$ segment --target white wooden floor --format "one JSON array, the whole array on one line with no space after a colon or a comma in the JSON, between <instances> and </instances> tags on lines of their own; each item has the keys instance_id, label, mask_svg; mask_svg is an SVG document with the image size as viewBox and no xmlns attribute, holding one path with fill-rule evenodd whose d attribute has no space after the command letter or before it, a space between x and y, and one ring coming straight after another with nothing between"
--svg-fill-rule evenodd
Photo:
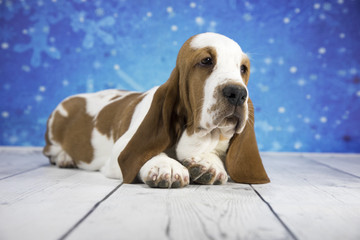
<instances>
[{"instance_id":1,"label":"white wooden floor","mask_svg":"<svg viewBox=\"0 0 360 240\"><path fill-rule=\"evenodd\" d=\"M88 172L80 170L59 169L48 164L47 159L41 155L41 148L6 148L0 149L0 240L15 239L133 239L159 240L166 239L212 239L341 239L360 239L360 155L262 153L263 161L272 182L264 185L251 185L230 183L220 186L206 186L194 185L181 189L153 189L141 184L134 185L122 184L115 180L107 179L97 172Z\"/></svg>"}]
</instances>

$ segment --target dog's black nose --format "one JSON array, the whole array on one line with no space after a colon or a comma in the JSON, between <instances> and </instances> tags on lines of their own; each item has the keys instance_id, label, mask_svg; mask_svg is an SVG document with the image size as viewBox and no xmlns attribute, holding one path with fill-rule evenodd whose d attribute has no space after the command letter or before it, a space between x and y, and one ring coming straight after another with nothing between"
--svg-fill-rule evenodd
<instances>
[{"instance_id":1,"label":"dog's black nose","mask_svg":"<svg viewBox=\"0 0 360 240\"><path fill-rule=\"evenodd\" d=\"M247 90L243 87L236 85L228 85L224 87L222 91L223 92L223 96L227 99L230 104L237 106L241 105L246 101L247 95Z\"/></svg>"}]
</instances>

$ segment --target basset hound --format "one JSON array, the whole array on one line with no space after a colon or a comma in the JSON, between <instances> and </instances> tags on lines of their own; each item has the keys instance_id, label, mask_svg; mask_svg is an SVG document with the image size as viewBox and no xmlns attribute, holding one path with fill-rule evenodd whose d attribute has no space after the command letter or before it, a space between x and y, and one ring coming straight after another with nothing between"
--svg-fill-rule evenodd
<instances>
[{"instance_id":1,"label":"basset hound","mask_svg":"<svg viewBox=\"0 0 360 240\"><path fill-rule=\"evenodd\" d=\"M162 85L143 93L117 90L106 90L94 93L80 94L68 97L59 104L49 117L45 137L46 143L43 152L49 159L51 163L63 168L72 167L88 170L98 170L107 177L120 179L125 183L132 183L138 179L151 187L168 188L184 187L190 183L207 184L225 184L228 180L228 175L234 182L247 183L268 183L269 179L263 166L257 146L254 129L254 108L249 96L247 85L250 73L250 64L249 59L236 42L225 36L214 33L203 33L192 37L186 41L179 51L175 67L167 81Z\"/></svg>"}]
</instances>

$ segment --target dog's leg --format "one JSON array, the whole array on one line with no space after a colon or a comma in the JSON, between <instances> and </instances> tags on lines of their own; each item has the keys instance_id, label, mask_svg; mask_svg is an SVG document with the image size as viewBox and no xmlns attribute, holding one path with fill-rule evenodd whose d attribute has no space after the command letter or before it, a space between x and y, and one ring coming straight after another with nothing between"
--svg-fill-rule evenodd
<instances>
[{"instance_id":1,"label":"dog's leg","mask_svg":"<svg viewBox=\"0 0 360 240\"><path fill-rule=\"evenodd\" d=\"M152 158L145 163L140 170L139 174L139 178L145 183L151 187L166 188L178 188L186 186L189 184L189 173L187 169L177 161L169 157L164 153L162 153Z\"/></svg>"},{"instance_id":2,"label":"dog's leg","mask_svg":"<svg viewBox=\"0 0 360 240\"><path fill-rule=\"evenodd\" d=\"M49 157L50 163L54 164L59 167L62 168L75 168L77 167L75 163L71 157L61 148L61 146L52 145L48 147L51 150L45 154Z\"/></svg>"},{"instance_id":3,"label":"dog's leg","mask_svg":"<svg viewBox=\"0 0 360 240\"><path fill-rule=\"evenodd\" d=\"M220 133L216 132L203 136L199 136L195 134L189 135L185 132L184 132L176 148L177 159L185 166L188 168L190 175L191 181L200 184L222 184L226 183L228 179L228 175L225 169L223 161L219 158L225 156L228 144L228 140L220 140Z\"/></svg>"}]
</instances>

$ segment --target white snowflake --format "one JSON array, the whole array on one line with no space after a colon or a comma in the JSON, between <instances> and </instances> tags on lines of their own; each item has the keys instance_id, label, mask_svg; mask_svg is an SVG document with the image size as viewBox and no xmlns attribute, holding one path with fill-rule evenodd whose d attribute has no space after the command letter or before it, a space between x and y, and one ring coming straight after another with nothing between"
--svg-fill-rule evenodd
<instances>
[{"instance_id":1,"label":"white snowflake","mask_svg":"<svg viewBox=\"0 0 360 240\"><path fill-rule=\"evenodd\" d=\"M326 15L324 14L320 14L319 17L321 20L325 20L326 19Z\"/></svg>"},{"instance_id":2,"label":"white snowflake","mask_svg":"<svg viewBox=\"0 0 360 240\"><path fill-rule=\"evenodd\" d=\"M69 85L69 81L66 79L65 78L62 82L63 86L68 86Z\"/></svg>"},{"instance_id":3,"label":"white snowflake","mask_svg":"<svg viewBox=\"0 0 360 240\"><path fill-rule=\"evenodd\" d=\"M166 11L169 13L173 13L173 8L170 6L166 8Z\"/></svg>"},{"instance_id":4,"label":"white snowflake","mask_svg":"<svg viewBox=\"0 0 360 240\"><path fill-rule=\"evenodd\" d=\"M96 61L93 62L93 68L96 69L100 69L102 66L101 62L100 62L96 60Z\"/></svg>"},{"instance_id":5,"label":"white snowflake","mask_svg":"<svg viewBox=\"0 0 360 240\"><path fill-rule=\"evenodd\" d=\"M321 5L320 3L316 3L313 5L314 9L320 9Z\"/></svg>"},{"instance_id":6,"label":"white snowflake","mask_svg":"<svg viewBox=\"0 0 360 240\"><path fill-rule=\"evenodd\" d=\"M43 100L43 96L38 94L38 95L35 96L35 101L38 102L44 101Z\"/></svg>"},{"instance_id":7,"label":"white snowflake","mask_svg":"<svg viewBox=\"0 0 360 240\"><path fill-rule=\"evenodd\" d=\"M256 127L257 127L263 131L266 132L270 132L274 130L274 127L271 125L266 121L258 121L255 123Z\"/></svg>"},{"instance_id":8,"label":"white snowflake","mask_svg":"<svg viewBox=\"0 0 360 240\"><path fill-rule=\"evenodd\" d=\"M1 48L5 50L9 48L9 43L5 42L4 42L1 44Z\"/></svg>"},{"instance_id":9,"label":"white snowflake","mask_svg":"<svg viewBox=\"0 0 360 240\"><path fill-rule=\"evenodd\" d=\"M86 81L86 91L92 93L90 92L94 92L94 82L93 78L89 77L88 78Z\"/></svg>"},{"instance_id":10,"label":"white snowflake","mask_svg":"<svg viewBox=\"0 0 360 240\"><path fill-rule=\"evenodd\" d=\"M321 47L318 49L318 53L321 54L325 54L326 52L326 48L325 47Z\"/></svg>"},{"instance_id":11,"label":"white snowflake","mask_svg":"<svg viewBox=\"0 0 360 240\"><path fill-rule=\"evenodd\" d=\"M282 145L277 141L273 141L275 142L272 142L272 151L278 151L282 149Z\"/></svg>"},{"instance_id":12,"label":"white snowflake","mask_svg":"<svg viewBox=\"0 0 360 240\"><path fill-rule=\"evenodd\" d=\"M103 8L98 8L95 10L95 14L100 17L104 16L105 12Z\"/></svg>"},{"instance_id":13,"label":"white snowflake","mask_svg":"<svg viewBox=\"0 0 360 240\"><path fill-rule=\"evenodd\" d=\"M343 69L341 69L337 71L337 74L342 77L343 77L347 75L347 71Z\"/></svg>"},{"instance_id":14,"label":"white snowflake","mask_svg":"<svg viewBox=\"0 0 360 240\"><path fill-rule=\"evenodd\" d=\"M297 84L300 86L304 86L306 84L306 80L302 78L298 80Z\"/></svg>"},{"instance_id":15,"label":"white snowflake","mask_svg":"<svg viewBox=\"0 0 360 240\"><path fill-rule=\"evenodd\" d=\"M282 114L285 113L286 110L285 107L279 107L278 110L278 112Z\"/></svg>"},{"instance_id":16,"label":"white snowflake","mask_svg":"<svg viewBox=\"0 0 360 240\"><path fill-rule=\"evenodd\" d=\"M291 74L292 72L293 74L297 72L297 70L298 70L296 66L291 66L289 70Z\"/></svg>"},{"instance_id":17,"label":"white snowflake","mask_svg":"<svg viewBox=\"0 0 360 240\"><path fill-rule=\"evenodd\" d=\"M261 83L257 84L257 86L260 90L261 92L265 92L269 91L269 86L265 85Z\"/></svg>"},{"instance_id":18,"label":"white snowflake","mask_svg":"<svg viewBox=\"0 0 360 240\"><path fill-rule=\"evenodd\" d=\"M9 112L5 111L4 110L1 114L2 117L4 118L8 118L10 116Z\"/></svg>"},{"instance_id":19,"label":"white snowflake","mask_svg":"<svg viewBox=\"0 0 360 240\"><path fill-rule=\"evenodd\" d=\"M25 72L30 72L31 70L31 68L30 67L26 65L22 65L21 69Z\"/></svg>"},{"instance_id":20,"label":"white snowflake","mask_svg":"<svg viewBox=\"0 0 360 240\"><path fill-rule=\"evenodd\" d=\"M31 113L32 107L33 106L28 105L26 109L24 110L24 114L28 115L29 114Z\"/></svg>"},{"instance_id":21,"label":"white snowflake","mask_svg":"<svg viewBox=\"0 0 360 240\"><path fill-rule=\"evenodd\" d=\"M172 25L171 28L171 30L175 32L176 31L178 30L178 26L174 25Z\"/></svg>"},{"instance_id":22,"label":"white snowflake","mask_svg":"<svg viewBox=\"0 0 360 240\"><path fill-rule=\"evenodd\" d=\"M281 56L278 60L278 64L281 65L285 64L284 63L284 60Z\"/></svg>"},{"instance_id":23,"label":"white snowflake","mask_svg":"<svg viewBox=\"0 0 360 240\"><path fill-rule=\"evenodd\" d=\"M338 49L338 53L345 53L346 52L346 48L344 47L342 47Z\"/></svg>"},{"instance_id":24,"label":"white snowflake","mask_svg":"<svg viewBox=\"0 0 360 240\"><path fill-rule=\"evenodd\" d=\"M323 9L326 11L330 11L332 7L331 3L325 2L323 5Z\"/></svg>"},{"instance_id":25,"label":"white snowflake","mask_svg":"<svg viewBox=\"0 0 360 240\"><path fill-rule=\"evenodd\" d=\"M287 131L290 133L294 133L296 129L295 128L295 127L291 125L287 127Z\"/></svg>"},{"instance_id":26,"label":"white snowflake","mask_svg":"<svg viewBox=\"0 0 360 240\"><path fill-rule=\"evenodd\" d=\"M319 119L321 123L326 123L328 121L326 116L321 116L323 117L319 117L321 118Z\"/></svg>"},{"instance_id":27,"label":"white snowflake","mask_svg":"<svg viewBox=\"0 0 360 240\"><path fill-rule=\"evenodd\" d=\"M272 59L269 57L268 57L264 59L265 64L270 65L272 63Z\"/></svg>"},{"instance_id":28,"label":"white snowflake","mask_svg":"<svg viewBox=\"0 0 360 240\"><path fill-rule=\"evenodd\" d=\"M14 135L8 137L9 141L10 144L14 144L18 142L18 137Z\"/></svg>"},{"instance_id":29,"label":"white snowflake","mask_svg":"<svg viewBox=\"0 0 360 240\"><path fill-rule=\"evenodd\" d=\"M205 20L201 17L197 17L196 16L195 21L198 26L203 26L205 22Z\"/></svg>"},{"instance_id":30,"label":"white snowflake","mask_svg":"<svg viewBox=\"0 0 360 240\"><path fill-rule=\"evenodd\" d=\"M243 15L243 19L246 21L251 21L252 19L252 15L250 13L246 13Z\"/></svg>"},{"instance_id":31,"label":"white snowflake","mask_svg":"<svg viewBox=\"0 0 360 240\"><path fill-rule=\"evenodd\" d=\"M350 74L355 75L358 73L357 69L355 68L351 68L349 71Z\"/></svg>"},{"instance_id":32,"label":"white snowflake","mask_svg":"<svg viewBox=\"0 0 360 240\"><path fill-rule=\"evenodd\" d=\"M298 150L302 147L302 143L299 141L298 141L294 143L294 147L297 151Z\"/></svg>"},{"instance_id":33,"label":"white snowflake","mask_svg":"<svg viewBox=\"0 0 360 240\"><path fill-rule=\"evenodd\" d=\"M209 32L216 32L216 27L217 25L216 21L211 21L209 26L208 29Z\"/></svg>"},{"instance_id":34,"label":"white snowflake","mask_svg":"<svg viewBox=\"0 0 360 240\"><path fill-rule=\"evenodd\" d=\"M317 80L318 76L315 74L310 74L309 78L312 80Z\"/></svg>"}]
</instances>

